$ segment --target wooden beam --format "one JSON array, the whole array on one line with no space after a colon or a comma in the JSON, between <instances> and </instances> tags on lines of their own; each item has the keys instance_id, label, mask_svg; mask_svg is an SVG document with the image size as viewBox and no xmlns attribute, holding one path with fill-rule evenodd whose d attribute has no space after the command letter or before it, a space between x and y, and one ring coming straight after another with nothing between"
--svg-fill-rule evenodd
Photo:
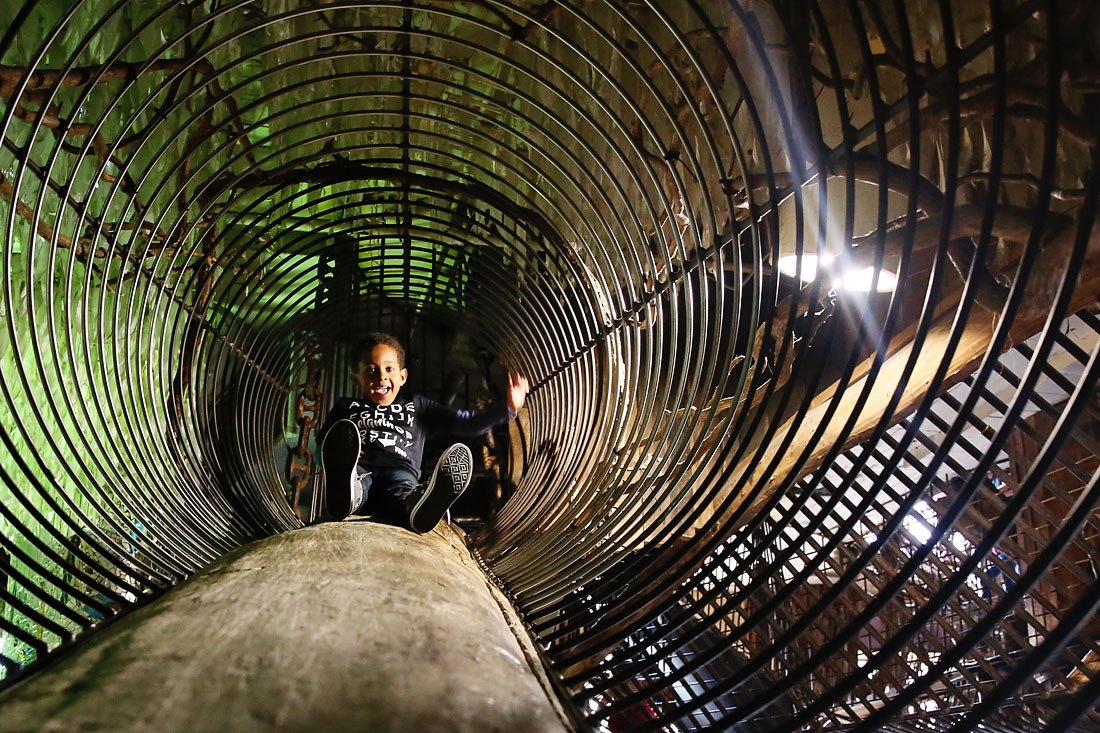
<instances>
[{"instance_id":1,"label":"wooden beam","mask_svg":"<svg viewBox=\"0 0 1100 733\"><path fill-rule=\"evenodd\" d=\"M821 467L826 456L839 442L844 450L868 440L898 389L904 393L886 423L892 426L914 413L930 388L935 373L947 359L943 389L949 388L974 372L985 354L998 324L998 317L973 307L954 352L948 358L947 349L961 291L955 291L942 300L927 338L918 352L914 343L915 323L890 341L887 357L871 385L869 397L861 408L856 403L867 386L874 357L866 359L856 368L852 380L841 393L838 381L816 395L803 418L789 417L757 454L746 457L732 470L730 486L749 473L734 503L724 512L723 521L742 506L754 489L760 489L744 519L752 516L779 488ZM1068 246L1072 244L1074 232L1069 230L1049 244L1029 278L1029 289L1011 326L1007 349L1041 331L1068 258ZM1069 305L1068 314L1096 301L1100 288L1100 226L1094 226L1089 240L1088 255ZM840 402L801 467L799 460L834 402ZM694 524L697 530L712 524L719 502L712 503L712 512L707 512ZM916 362L906 382L901 381L910 358ZM855 414L853 429L845 433L842 427ZM758 455L759 459L750 471L750 462ZM785 439L794 434L789 446Z\"/></svg>"}]
</instances>

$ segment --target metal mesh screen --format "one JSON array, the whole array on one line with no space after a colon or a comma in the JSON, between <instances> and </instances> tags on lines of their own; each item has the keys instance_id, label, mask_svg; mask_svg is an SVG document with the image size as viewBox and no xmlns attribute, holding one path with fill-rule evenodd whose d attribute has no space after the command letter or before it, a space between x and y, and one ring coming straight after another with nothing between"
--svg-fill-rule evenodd
<instances>
[{"instance_id":1,"label":"metal mesh screen","mask_svg":"<svg viewBox=\"0 0 1100 733\"><path fill-rule=\"evenodd\" d=\"M147 602L234 546L309 522L316 475L312 434L332 396L350 388L349 356L361 332L384 327L407 341L416 388L474 407L498 397L505 370L526 372L535 386L520 420L482 445L484 489L464 511L472 549L524 617L579 725L600 730L1064 730L1096 728L1100 681L1097 346L1100 342L1096 159L1097 9L1089 2L679 0L299 2L295 0L162 2L34 0L8 12L0 25L0 212L4 327L0 334L0 561L0 685L15 681L128 608Z\"/></svg>"}]
</instances>

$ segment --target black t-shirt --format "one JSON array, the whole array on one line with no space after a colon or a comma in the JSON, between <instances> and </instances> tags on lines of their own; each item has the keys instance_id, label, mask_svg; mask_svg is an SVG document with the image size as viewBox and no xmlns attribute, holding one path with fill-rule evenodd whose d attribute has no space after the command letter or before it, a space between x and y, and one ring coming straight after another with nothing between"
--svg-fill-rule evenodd
<instances>
[{"instance_id":1,"label":"black t-shirt","mask_svg":"<svg viewBox=\"0 0 1100 733\"><path fill-rule=\"evenodd\" d=\"M406 400L396 400L391 405L380 406L365 398L339 397L327 415L319 435L319 440L336 420L349 419L359 427L362 444L360 463L369 469L398 469L412 472L418 479L426 440L428 433L443 433L456 436L469 437L483 434L495 425L505 422L512 416L504 405L494 405L483 411L456 410L419 395Z\"/></svg>"}]
</instances>

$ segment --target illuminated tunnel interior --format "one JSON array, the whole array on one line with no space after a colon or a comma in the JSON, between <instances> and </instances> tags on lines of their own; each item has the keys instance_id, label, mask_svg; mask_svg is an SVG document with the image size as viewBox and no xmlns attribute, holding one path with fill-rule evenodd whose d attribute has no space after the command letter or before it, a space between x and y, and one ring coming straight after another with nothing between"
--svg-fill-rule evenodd
<instances>
[{"instance_id":1,"label":"illuminated tunnel interior","mask_svg":"<svg viewBox=\"0 0 1100 733\"><path fill-rule=\"evenodd\" d=\"M542 0L29 0L0 20L0 224L2 231L0 470L0 686L21 680L113 616L147 602L244 542L302 527L314 515L316 422L336 395L350 393L355 343L367 330L389 330L408 345L411 388L462 408L500 400L507 370L528 374L534 388L519 419L476 445L477 477L454 513L483 569L516 606L569 706L594 730L1092 730L1100 721L1100 486L1100 404L1096 399L1100 257L1096 176L1100 75L1099 9L1091 2L1022 1Z\"/></svg>"}]
</instances>

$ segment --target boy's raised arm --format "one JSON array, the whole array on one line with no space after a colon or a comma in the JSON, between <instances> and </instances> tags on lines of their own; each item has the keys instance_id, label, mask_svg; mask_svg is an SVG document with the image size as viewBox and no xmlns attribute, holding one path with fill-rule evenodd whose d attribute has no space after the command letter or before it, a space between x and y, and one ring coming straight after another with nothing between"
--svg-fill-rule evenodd
<instances>
[{"instance_id":1,"label":"boy's raised arm","mask_svg":"<svg viewBox=\"0 0 1100 733\"><path fill-rule=\"evenodd\" d=\"M431 430L446 432L454 435L471 437L483 434L493 427L515 417L518 411L524 404L529 388L529 383L526 377L513 373L509 373L505 403L498 402L481 411L449 408L426 398L418 397L423 406L418 418Z\"/></svg>"},{"instance_id":2,"label":"boy's raised arm","mask_svg":"<svg viewBox=\"0 0 1100 733\"><path fill-rule=\"evenodd\" d=\"M524 376L513 372L509 372L509 381L507 393L507 404L510 416L516 414L523 405L526 397L529 391L529 384L528 379Z\"/></svg>"}]
</instances>

